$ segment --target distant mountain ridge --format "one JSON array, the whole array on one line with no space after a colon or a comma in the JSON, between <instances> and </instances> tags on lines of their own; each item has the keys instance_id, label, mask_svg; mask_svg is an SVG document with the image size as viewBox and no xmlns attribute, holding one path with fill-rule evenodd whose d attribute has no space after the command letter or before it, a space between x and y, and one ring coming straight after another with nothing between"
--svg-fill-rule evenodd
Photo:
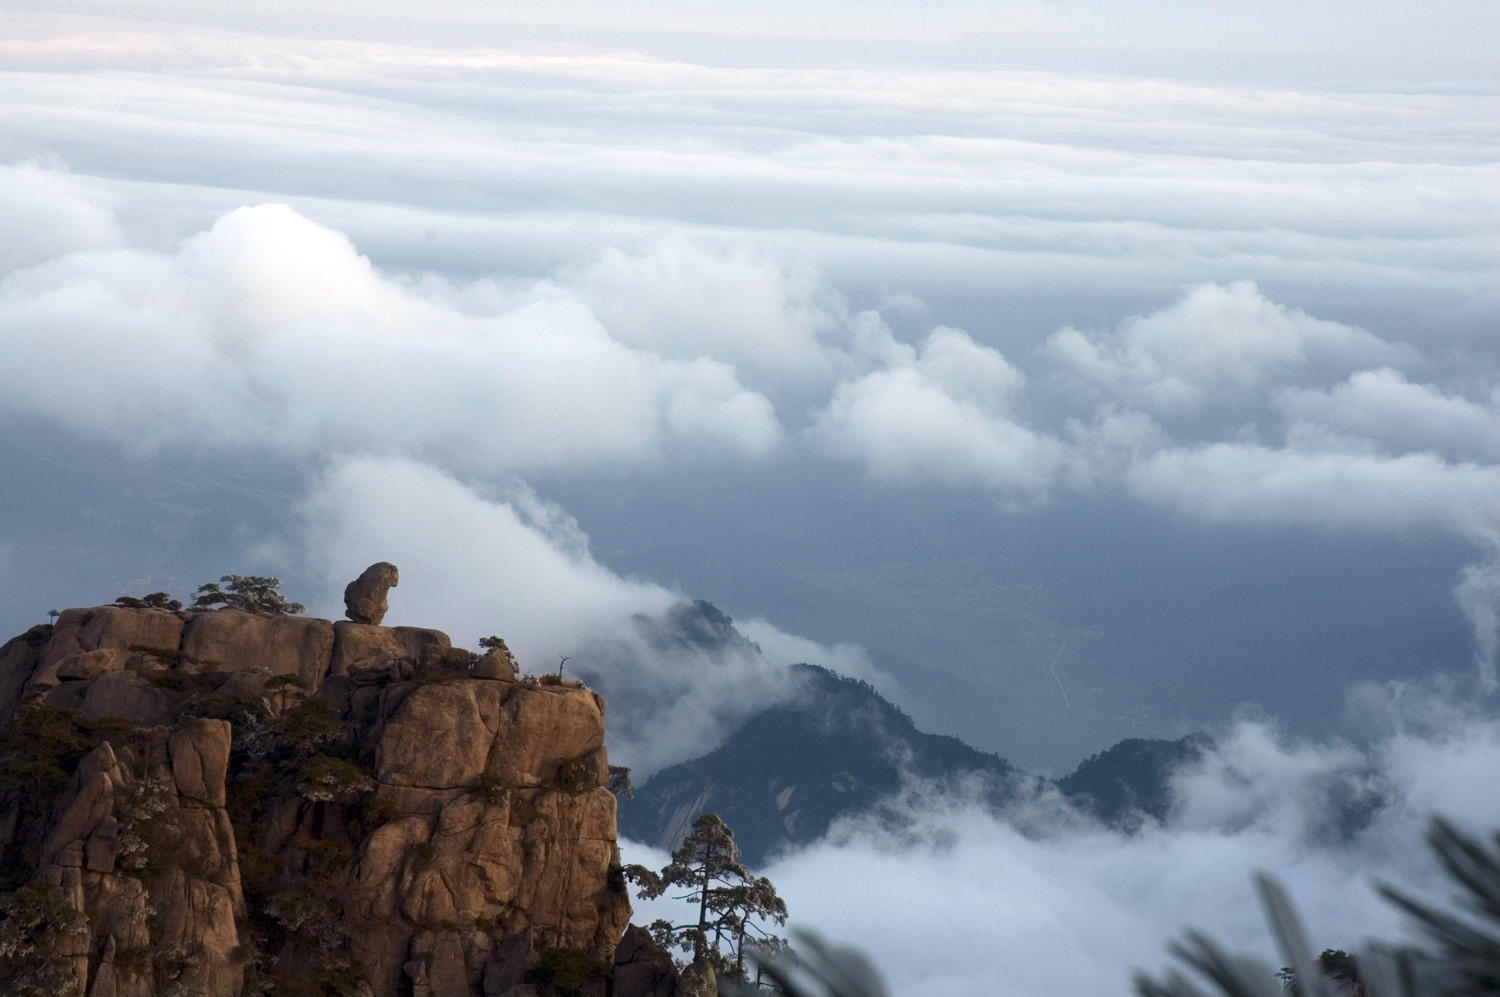
<instances>
[{"instance_id":1,"label":"distant mountain ridge","mask_svg":"<svg viewBox=\"0 0 1500 997\"><path fill-rule=\"evenodd\" d=\"M814 664L792 665L801 690L793 700L753 715L720 747L704 756L661 770L636 790L634 798L621 800L618 821L622 836L670 850L700 813L715 812L735 831L737 843L750 864L762 863L784 848L809 844L821 838L838 818L870 811L911 776L980 793L982 801L996 810L1049 782L1024 773L999 756L977 750L954 737L920 732L909 716L866 683ZM1092 757L1054 785L1076 806L1108 825L1131 831L1147 819L1165 820L1171 808L1170 781L1172 769L1201 757L1213 744L1205 734L1193 734L1176 741L1130 739ZM702 601L683 605L671 622L684 630L683 639L745 641L724 613Z\"/></svg>"},{"instance_id":2,"label":"distant mountain ridge","mask_svg":"<svg viewBox=\"0 0 1500 997\"><path fill-rule=\"evenodd\" d=\"M619 821L622 835L665 847L677 840L700 813L715 812L735 830L737 843L752 862L759 861L783 845L808 843L822 837L836 817L865 810L899 788L903 772L937 780L975 771L989 778L1000 792L1014 769L1004 759L974 749L955 738L919 732L906 714L878 694L870 685L819 666L800 664L792 667L804 691L792 702L770 708L752 717L723 746L700 758L662 770L637 790L634 799L621 800Z\"/></svg>"},{"instance_id":3,"label":"distant mountain ridge","mask_svg":"<svg viewBox=\"0 0 1500 997\"><path fill-rule=\"evenodd\" d=\"M1173 803L1170 782L1172 774L1178 767L1197 761L1214 748L1214 741L1205 733L1195 732L1176 740L1126 739L1082 762L1074 772L1058 780L1057 785L1064 795L1105 823L1123 829L1135 829L1146 817L1164 821L1169 817Z\"/></svg>"}]
</instances>

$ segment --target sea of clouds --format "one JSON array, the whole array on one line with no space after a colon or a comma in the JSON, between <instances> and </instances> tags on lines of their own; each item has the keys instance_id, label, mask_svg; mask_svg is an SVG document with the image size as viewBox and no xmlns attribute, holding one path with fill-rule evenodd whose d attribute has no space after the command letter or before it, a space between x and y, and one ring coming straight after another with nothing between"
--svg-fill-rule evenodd
<instances>
[{"instance_id":1,"label":"sea of clouds","mask_svg":"<svg viewBox=\"0 0 1500 997\"><path fill-rule=\"evenodd\" d=\"M27 459L10 492L45 497L60 525L32 534L30 511L0 526L0 623L8 634L36 622L36 597L99 599L236 570L282 574L317 614L339 616L342 585L373 560L400 564L394 622L444 627L462 644L498 632L535 672L593 643L619 645L692 591L612 569L552 489L613 486L640 469L757 469L795 460L892 489L974 491L1000 516L1024 515L1063 500L1164 510L1188 524L1452 539L1470 552L1450 589L1471 627L1475 668L1451 693L1413 687L1356 688L1347 708L1361 742L1288 736L1262 718L1218 730L1219 753L1179 780L1179 819L1120 838L1043 802L1009 821L911 786L897 826L855 821L768 869L800 923L871 951L899 994L1125 992L1129 966L1161 966L1163 940L1190 924L1273 959L1249 885L1253 867L1283 875L1319 943L1346 948L1401 928L1367 886L1372 872L1413 890L1442 892L1419 838L1435 810L1475 829L1500 825L1491 782L1500 735L1482 708L1494 688L1500 601L1500 359L1493 340L1497 270L1493 4L1450 0L1408 10L1359 4L1107 4L936 5L814 3L752 16L697 2L622 5L606 14L575 4L430 4L418 25L377 4L353 18L334 6L76 2L0 11L0 442ZM826 646L759 619L744 625L763 653L620 656L641 706L612 718L612 754L642 774L709 749L737 719L788 694L780 664L810 659L883 682L859 646ZM254 479L264 492L194 505L147 488L79 494L68 453L110 453L161 486ZM1382 801L1366 826L1338 832L1329 807L1363 791ZM107 541L133 529L151 556Z\"/></svg>"},{"instance_id":2,"label":"sea of clouds","mask_svg":"<svg viewBox=\"0 0 1500 997\"><path fill-rule=\"evenodd\" d=\"M1251 882L1255 871L1271 872L1289 892L1314 947L1355 951L1368 941L1417 942L1421 933L1374 890L1380 883L1449 908L1456 895L1423 842L1431 814L1443 814L1469 833L1484 836L1500 825L1500 802L1487 790L1500 759L1500 726L1435 689L1371 686L1352 691L1351 701L1368 723L1366 742L1290 738L1271 721L1246 718L1221 731L1216 749L1174 779L1175 810L1166 825L1151 823L1129 835L1105 829L1045 792L1000 815L962 795L912 783L877 814L838 822L824 840L776 859L757 872L770 877L790 909L789 931L812 930L828 940L858 946L881 969L891 994L906 997L981 997L992 994L1128 994L1136 970L1158 974L1171 963L1165 947L1192 928L1264 963L1266 974L1283 965ZM683 909L663 900L638 903L634 921L683 920ZM665 854L626 840L624 860L660 868Z\"/></svg>"},{"instance_id":3,"label":"sea of clouds","mask_svg":"<svg viewBox=\"0 0 1500 997\"><path fill-rule=\"evenodd\" d=\"M881 308L856 309L785 262L671 238L632 255L606 248L592 264L529 281L461 280L383 272L345 235L278 203L235 209L163 250L130 244L109 198L90 182L30 162L4 167L11 225L38 231L0 279L0 363L33 374L7 385L6 410L159 461L181 448L220 455L267 454L309 468L300 524L281 549L307 552L327 593L362 559L479 561L498 577L542 552L581 577L540 572L528 589L554 601L548 613L519 598L510 628L524 650L561 640L548 618L577 618L579 628L664 604L665 589L614 575L589 559L583 531L527 487L528 476L587 475L667 462L769 462L788 452L858 467L870 480L910 487L975 488L991 493L1002 509L1035 508L1061 492L1162 507L1193 521L1372 533L1434 530L1468 542L1474 557L1452 585L1472 628L1480 681L1493 689L1500 580L1500 393L1488 368L1459 367L1416 346L1273 301L1251 281L1194 284L1152 310L1091 330L1066 326L1011 355L961 329L935 323L910 339L897 334ZM756 318L744 328L716 323L701 294ZM491 592L477 564L465 564L474 592Z\"/></svg>"}]
</instances>

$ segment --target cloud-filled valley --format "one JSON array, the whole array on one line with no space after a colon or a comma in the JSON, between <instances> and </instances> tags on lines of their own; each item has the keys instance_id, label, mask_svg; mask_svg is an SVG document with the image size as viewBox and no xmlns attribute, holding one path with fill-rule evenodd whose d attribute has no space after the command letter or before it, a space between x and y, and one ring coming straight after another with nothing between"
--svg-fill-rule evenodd
<instances>
[{"instance_id":1,"label":"cloud-filled valley","mask_svg":"<svg viewBox=\"0 0 1500 997\"><path fill-rule=\"evenodd\" d=\"M18 634L50 608L195 585L229 571L279 575L314 614L338 616L343 583L377 559L401 565L390 621L443 628L461 645L500 633L532 672L568 664L609 696L612 758L644 775L715 748L744 717L795 694L783 665L810 660L871 681L933 732L952 733L1035 772L1061 772L1119 739L1211 729L1221 744L1211 763L1179 775L1177 820L1122 838L1042 797L1009 822L913 783L883 823L856 820L768 869L801 924L876 951L896 994L980 994L998 971L1021 993L1127 992L1129 967L1163 965L1162 942L1190 923L1271 959L1248 874L1265 867L1285 877L1320 943L1346 947L1403 929L1367 886L1371 870L1418 892L1439 882L1418 841L1432 810L1480 830L1500 823L1491 801L1500 625L1500 252L1493 64L1479 38L1497 25L1491 6L1444 0L1423 18L1332 1L1263 13L1229 2L1216 18L1152 3L1138 21L1103 3L940 4L921 17L895 5L804 4L773 22L695 2L614 10L441 2L417 25L384 8L355 23L332 7L133 4L133 14L81 1L0 13L0 542L0 631ZM662 636L689 599L712 601L751 642L709 650ZM1364 792L1380 801L1364 825L1340 831L1329 806Z\"/></svg>"},{"instance_id":2,"label":"cloud-filled valley","mask_svg":"<svg viewBox=\"0 0 1500 997\"><path fill-rule=\"evenodd\" d=\"M1126 993L1133 969L1157 973L1169 963L1165 946L1186 928L1208 929L1222 943L1263 963L1268 976L1282 962L1251 884L1254 872L1269 871L1290 890L1313 945L1355 951L1370 941L1411 942L1418 932L1375 888L1380 883L1445 905L1449 888L1423 841L1428 814L1439 812L1477 833L1500 821L1493 794L1474 791L1489 781L1500 745L1495 724L1429 690L1366 687L1355 692L1370 721L1366 742L1293 738L1266 721L1241 720L1220 733L1218 748L1174 778L1175 809L1166 824L1149 821L1133 835L1104 828L1051 792L1025 795L1002 816L955 790L912 781L878 813L837 823L825 841L784 855L765 870L789 905L791 929L807 928L837 939L858 939L883 972L892 995L993 994L996 982L1018 993ZM659 866L665 856L630 841L626 860ZM669 901L645 905L646 916L674 916Z\"/></svg>"}]
</instances>

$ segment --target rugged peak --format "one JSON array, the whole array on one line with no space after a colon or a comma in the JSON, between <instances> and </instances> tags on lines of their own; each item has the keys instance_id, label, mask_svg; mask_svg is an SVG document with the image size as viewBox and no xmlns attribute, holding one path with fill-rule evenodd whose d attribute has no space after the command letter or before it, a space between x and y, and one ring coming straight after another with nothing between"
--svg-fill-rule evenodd
<instances>
[{"instance_id":1,"label":"rugged peak","mask_svg":"<svg viewBox=\"0 0 1500 997\"><path fill-rule=\"evenodd\" d=\"M651 646L660 651L698 651L716 653L727 651L757 652L757 646L734 627L732 618L704 599L674 603L661 617L638 615L633 619L639 631Z\"/></svg>"},{"instance_id":2,"label":"rugged peak","mask_svg":"<svg viewBox=\"0 0 1500 997\"><path fill-rule=\"evenodd\" d=\"M1064 794L1104 823L1127 830L1137 828L1147 818L1162 822L1169 818L1173 806L1172 777L1180 767L1197 761L1216 748L1213 739L1204 732L1194 732L1176 740L1126 739L1082 762L1074 772L1057 781Z\"/></svg>"},{"instance_id":3,"label":"rugged peak","mask_svg":"<svg viewBox=\"0 0 1500 997\"><path fill-rule=\"evenodd\" d=\"M38 919L38 965L0 959L0 989L16 992L16 974L56 972L93 994L139 997L174 991L232 997L246 990L342 994L520 996L530 972L565 957L607 965L628 922L629 902L619 873L614 797L607 788L603 698L578 683L515 675L514 668L471 669L479 656L458 648L441 631L245 612L110 606L69 610L0 647L0 834L7 885L56 916Z\"/></svg>"},{"instance_id":4,"label":"rugged peak","mask_svg":"<svg viewBox=\"0 0 1500 997\"><path fill-rule=\"evenodd\" d=\"M868 809L900 787L904 775L941 779L976 773L998 798L1008 795L1013 768L1003 759L971 748L955 738L919 732L908 716L867 683L813 664L793 666L801 688L795 696L750 718L715 752L658 772L621 805L621 832L634 839L672 850L698 814L711 810L731 825L747 862L756 866L786 847L809 843L823 836L838 816Z\"/></svg>"}]
</instances>

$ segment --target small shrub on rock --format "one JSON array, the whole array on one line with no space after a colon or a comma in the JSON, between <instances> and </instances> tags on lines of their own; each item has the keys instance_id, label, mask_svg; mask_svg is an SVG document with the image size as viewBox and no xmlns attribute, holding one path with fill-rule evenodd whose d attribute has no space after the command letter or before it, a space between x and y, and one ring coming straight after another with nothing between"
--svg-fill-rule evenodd
<instances>
[{"instance_id":1,"label":"small shrub on rock","mask_svg":"<svg viewBox=\"0 0 1500 997\"><path fill-rule=\"evenodd\" d=\"M298 765L296 772L296 791L302 798L315 802L330 802L372 791L376 788L375 780L355 764L323 754L315 754Z\"/></svg>"},{"instance_id":2,"label":"small shrub on rock","mask_svg":"<svg viewBox=\"0 0 1500 997\"><path fill-rule=\"evenodd\" d=\"M115 605L125 608L140 609L157 609L175 612L182 608L182 604L179 600L171 599L166 592L154 592L142 597L122 596L113 601Z\"/></svg>"},{"instance_id":3,"label":"small shrub on rock","mask_svg":"<svg viewBox=\"0 0 1500 997\"><path fill-rule=\"evenodd\" d=\"M509 798L509 790L505 783L499 776L487 773L480 775L473 790L488 805L501 805L507 802Z\"/></svg>"},{"instance_id":4,"label":"small shrub on rock","mask_svg":"<svg viewBox=\"0 0 1500 997\"><path fill-rule=\"evenodd\" d=\"M269 691L288 686L293 686L305 690L309 688L308 682L299 675L294 673L273 675L265 681L265 689Z\"/></svg>"},{"instance_id":5,"label":"small shrub on rock","mask_svg":"<svg viewBox=\"0 0 1500 997\"><path fill-rule=\"evenodd\" d=\"M0 990L13 997L75 997L81 991L71 958L57 954L63 940L87 937L88 917L69 905L61 890L49 884L34 884L20 888L0 905Z\"/></svg>"},{"instance_id":6,"label":"small shrub on rock","mask_svg":"<svg viewBox=\"0 0 1500 997\"><path fill-rule=\"evenodd\" d=\"M22 703L11 723L0 730L0 790L18 790L27 814L35 816L45 813L55 795L64 785L79 760L98 743L98 738L82 724L80 715L34 700Z\"/></svg>"},{"instance_id":7,"label":"small shrub on rock","mask_svg":"<svg viewBox=\"0 0 1500 997\"><path fill-rule=\"evenodd\" d=\"M580 792L594 788L597 782L597 769L585 760L585 755L577 758L565 759L558 763L555 775L555 783L558 788L566 792Z\"/></svg>"}]
</instances>

